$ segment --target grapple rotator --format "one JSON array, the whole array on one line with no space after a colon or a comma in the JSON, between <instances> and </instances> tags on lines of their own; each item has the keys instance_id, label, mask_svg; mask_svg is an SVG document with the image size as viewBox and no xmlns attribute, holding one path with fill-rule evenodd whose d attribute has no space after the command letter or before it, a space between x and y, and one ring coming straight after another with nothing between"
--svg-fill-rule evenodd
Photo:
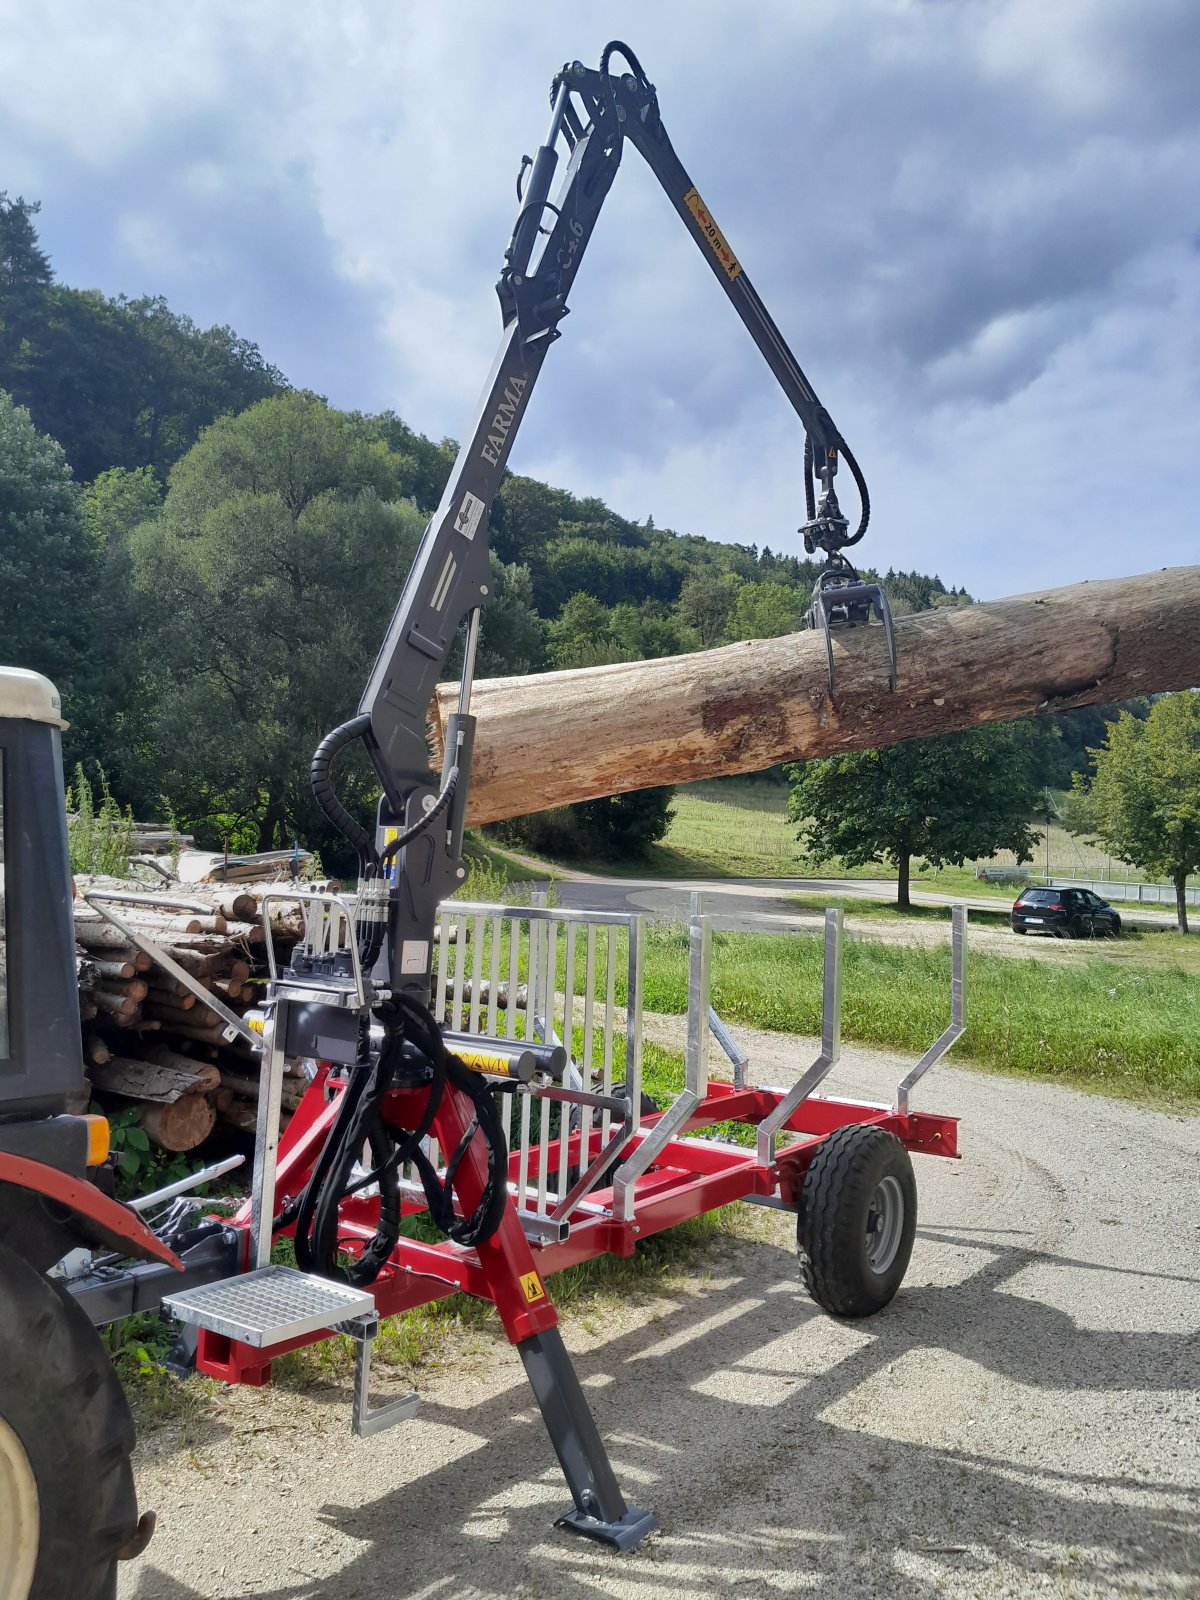
<instances>
[{"instance_id":1,"label":"grapple rotator","mask_svg":"<svg viewBox=\"0 0 1200 1600\"><path fill-rule=\"evenodd\" d=\"M822 449L821 490L818 498L815 487L813 432L806 433L805 482L808 519L800 530L806 552L811 555L821 548L829 561L818 577L805 618L807 628L821 631L825 645L829 697L834 698L835 684L832 642L832 629L870 624L872 616L885 628L889 659L889 691L896 690L896 654L893 621L887 597L880 584L862 578L842 550L859 542L866 530L870 515L870 502L864 479L856 461L842 441ZM833 483L840 448L855 481L861 504L860 523L852 536L849 523L839 505ZM818 408L817 425L833 433L833 425L823 408Z\"/></svg>"}]
</instances>

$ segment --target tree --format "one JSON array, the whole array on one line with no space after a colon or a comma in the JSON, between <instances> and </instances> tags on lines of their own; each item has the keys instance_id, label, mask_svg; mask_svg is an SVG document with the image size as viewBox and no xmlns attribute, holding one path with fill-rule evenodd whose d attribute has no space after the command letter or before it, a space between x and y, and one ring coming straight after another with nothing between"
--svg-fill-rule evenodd
<instances>
[{"instance_id":1,"label":"tree","mask_svg":"<svg viewBox=\"0 0 1200 1600\"><path fill-rule=\"evenodd\" d=\"M492 598L483 609L475 674L480 678L520 675L536 671L542 666L544 647L544 626L533 603L533 583L528 567L514 563L502 563L493 551L491 558Z\"/></svg>"},{"instance_id":2,"label":"tree","mask_svg":"<svg viewBox=\"0 0 1200 1600\"><path fill-rule=\"evenodd\" d=\"M40 248L34 220L40 207L19 197L11 201L6 192L0 191L0 373L0 383L8 388L7 375L25 370L30 359L29 332L37 321L53 276L48 256Z\"/></svg>"},{"instance_id":3,"label":"tree","mask_svg":"<svg viewBox=\"0 0 1200 1600\"><path fill-rule=\"evenodd\" d=\"M745 639L775 637L795 632L802 627L809 600L808 592L774 581L744 583L738 589L725 629L726 638L732 642Z\"/></svg>"},{"instance_id":4,"label":"tree","mask_svg":"<svg viewBox=\"0 0 1200 1600\"><path fill-rule=\"evenodd\" d=\"M73 726L66 742L71 761L85 753L89 728L95 724L95 694L92 671L97 645L95 622L100 565L96 544L86 528L78 490L59 444L37 431L27 411L0 389L0 657L4 664L31 668L53 679L62 696L65 714Z\"/></svg>"},{"instance_id":5,"label":"tree","mask_svg":"<svg viewBox=\"0 0 1200 1600\"><path fill-rule=\"evenodd\" d=\"M112 467L83 488L81 499L84 522L97 551L98 571L94 608L97 632L109 645L98 652L92 680L98 704L97 733L100 746L89 752L123 794L136 779L138 736L156 699L156 670L154 661L145 659L143 617L146 605L135 578L130 541L136 529L160 516L163 490L147 466L133 470ZM156 811L159 797L157 790L147 798Z\"/></svg>"},{"instance_id":6,"label":"tree","mask_svg":"<svg viewBox=\"0 0 1200 1600\"><path fill-rule=\"evenodd\" d=\"M666 786L629 792L573 806L575 832L581 846L588 855L606 861L612 858L635 858L645 856L650 845L664 837L670 825L674 786Z\"/></svg>"},{"instance_id":7,"label":"tree","mask_svg":"<svg viewBox=\"0 0 1200 1600\"><path fill-rule=\"evenodd\" d=\"M712 648L723 640L738 588L738 579L732 574L705 565L692 572L683 582L677 606L677 613L683 625L694 632L702 649Z\"/></svg>"},{"instance_id":8,"label":"tree","mask_svg":"<svg viewBox=\"0 0 1200 1600\"><path fill-rule=\"evenodd\" d=\"M889 860L898 871L897 906L909 908L910 858L919 855L936 867L1009 849L1021 861L1030 859L1037 836L1030 821L1037 803L1038 738L1030 723L1018 721L791 766L788 816L801 825L797 836L808 853L821 861L839 856L847 867Z\"/></svg>"},{"instance_id":9,"label":"tree","mask_svg":"<svg viewBox=\"0 0 1200 1600\"><path fill-rule=\"evenodd\" d=\"M201 330L188 317L173 313L161 297L111 298L57 284L36 232L37 204L0 194L0 384L29 409L36 426L60 442L77 477L85 482L111 466L151 466L161 477L195 440L201 428L225 412L237 412L286 386L281 374L264 360L257 348L225 326Z\"/></svg>"},{"instance_id":10,"label":"tree","mask_svg":"<svg viewBox=\"0 0 1200 1600\"><path fill-rule=\"evenodd\" d=\"M410 502L392 503L398 459L358 424L311 396L288 393L212 425L173 470L162 516L135 529L129 542L158 697L144 729L143 796L165 795L181 816L216 843L231 821L256 827L260 849L301 837L320 843L326 836L307 789L309 761L319 738L354 711L425 522ZM374 782L349 772L347 789L364 805Z\"/></svg>"},{"instance_id":11,"label":"tree","mask_svg":"<svg viewBox=\"0 0 1200 1600\"><path fill-rule=\"evenodd\" d=\"M547 625L547 654L552 667L562 669L591 666L620 661L626 657L612 636L609 609L592 594L580 591L572 594L562 607L559 617Z\"/></svg>"},{"instance_id":12,"label":"tree","mask_svg":"<svg viewBox=\"0 0 1200 1600\"><path fill-rule=\"evenodd\" d=\"M1096 773L1090 784L1078 773L1072 783L1092 832L1116 855L1145 870L1169 877L1175 888L1178 931L1188 933L1186 889L1188 875L1200 871L1200 693L1193 691L1163 696L1154 703L1144 721L1124 710L1110 727L1105 745L1091 751Z\"/></svg>"}]
</instances>

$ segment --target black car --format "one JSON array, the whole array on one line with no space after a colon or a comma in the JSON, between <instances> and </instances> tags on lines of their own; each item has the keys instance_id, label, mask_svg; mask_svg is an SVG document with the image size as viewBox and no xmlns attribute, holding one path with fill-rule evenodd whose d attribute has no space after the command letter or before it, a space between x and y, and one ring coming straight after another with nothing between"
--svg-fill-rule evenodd
<instances>
[{"instance_id":1,"label":"black car","mask_svg":"<svg viewBox=\"0 0 1200 1600\"><path fill-rule=\"evenodd\" d=\"M1105 935L1116 936L1121 932L1121 920L1117 911L1087 888L1051 887L1026 889L1012 906L1011 925L1016 933L1053 933L1059 937L1074 938Z\"/></svg>"}]
</instances>

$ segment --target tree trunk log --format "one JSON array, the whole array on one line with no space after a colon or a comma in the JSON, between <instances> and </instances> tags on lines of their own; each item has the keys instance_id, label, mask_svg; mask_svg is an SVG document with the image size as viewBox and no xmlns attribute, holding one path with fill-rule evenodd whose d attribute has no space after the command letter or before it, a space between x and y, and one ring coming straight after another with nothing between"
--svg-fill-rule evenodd
<instances>
[{"instance_id":1,"label":"tree trunk log","mask_svg":"<svg viewBox=\"0 0 1200 1600\"><path fill-rule=\"evenodd\" d=\"M173 1103L186 1095L204 1094L220 1086L221 1073L215 1065L188 1061L185 1066L165 1065L134 1058L114 1057L105 1064L94 1066L91 1074L94 1085L103 1092L125 1098L166 1104Z\"/></svg>"},{"instance_id":2,"label":"tree trunk log","mask_svg":"<svg viewBox=\"0 0 1200 1600\"><path fill-rule=\"evenodd\" d=\"M216 1113L210 1101L201 1094L187 1094L169 1104L143 1103L140 1110L140 1122L151 1140L170 1153L194 1149L211 1133L215 1123Z\"/></svg>"},{"instance_id":3,"label":"tree trunk log","mask_svg":"<svg viewBox=\"0 0 1200 1600\"><path fill-rule=\"evenodd\" d=\"M228 1106L221 1111L221 1121L242 1132L254 1135L257 1129L257 1105L241 1098L233 1098ZM280 1115L280 1126L281 1132L285 1130L291 1113L285 1110Z\"/></svg>"},{"instance_id":4,"label":"tree trunk log","mask_svg":"<svg viewBox=\"0 0 1200 1600\"><path fill-rule=\"evenodd\" d=\"M102 1065L111 1059L111 1051L106 1043L98 1034L88 1034L84 1042L84 1053L85 1061L90 1065Z\"/></svg>"},{"instance_id":5,"label":"tree trunk log","mask_svg":"<svg viewBox=\"0 0 1200 1600\"><path fill-rule=\"evenodd\" d=\"M782 761L811 759L964 729L972 726L1187 687L1200 683L1200 565L1063 588L956 609L938 609L897 619L898 692L888 693L884 632L877 626L838 630L834 633L835 699L828 696L824 643L814 632L742 643L689 655L481 682L474 686L472 709L479 719L467 820L475 824L636 789L765 769ZM457 706L458 686L438 686L432 766L441 769L446 716Z\"/></svg>"}]
</instances>

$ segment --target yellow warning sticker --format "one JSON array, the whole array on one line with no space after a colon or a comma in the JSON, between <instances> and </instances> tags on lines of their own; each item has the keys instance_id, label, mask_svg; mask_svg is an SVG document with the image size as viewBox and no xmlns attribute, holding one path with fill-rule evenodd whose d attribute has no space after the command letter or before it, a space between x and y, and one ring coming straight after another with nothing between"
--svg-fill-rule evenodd
<instances>
[{"instance_id":1,"label":"yellow warning sticker","mask_svg":"<svg viewBox=\"0 0 1200 1600\"><path fill-rule=\"evenodd\" d=\"M481 1073L502 1076L509 1076L509 1057L496 1054L477 1051L457 1050L455 1053L458 1059L471 1070Z\"/></svg>"},{"instance_id":2,"label":"yellow warning sticker","mask_svg":"<svg viewBox=\"0 0 1200 1600\"><path fill-rule=\"evenodd\" d=\"M532 1304L545 1297L545 1291L539 1276L536 1272L531 1272L520 1277L519 1281L526 1300Z\"/></svg>"},{"instance_id":3,"label":"yellow warning sticker","mask_svg":"<svg viewBox=\"0 0 1200 1600\"><path fill-rule=\"evenodd\" d=\"M739 275L742 269L697 191L694 187L684 195L684 203L695 219L700 230L714 252L723 271L731 281Z\"/></svg>"}]
</instances>

